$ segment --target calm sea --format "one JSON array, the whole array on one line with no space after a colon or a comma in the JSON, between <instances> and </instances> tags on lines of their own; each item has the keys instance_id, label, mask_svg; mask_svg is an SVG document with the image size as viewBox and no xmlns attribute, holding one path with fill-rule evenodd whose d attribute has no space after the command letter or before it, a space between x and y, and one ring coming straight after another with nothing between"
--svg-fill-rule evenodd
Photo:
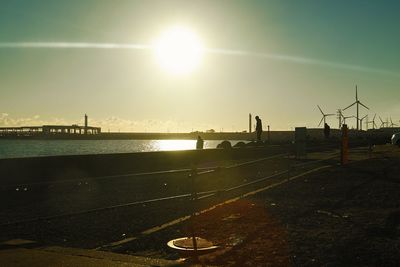
<instances>
[{"instance_id":1,"label":"calm sea","mask_svg":"<svg viewBox=\"0 0 400 267\"><path fill-rule=\"evenodd\" d=\"M13 158L26 157L43 156L66 155L93 154L118 153L140 152L182 150L195 149L196 144L196 140L0 140L0 158ZM223 141L220 140L205 140L204 144L204 148L216 148L217 145ZM231 141L232 145L233 145L240 141Z\"/></svg>"}]
</instances>

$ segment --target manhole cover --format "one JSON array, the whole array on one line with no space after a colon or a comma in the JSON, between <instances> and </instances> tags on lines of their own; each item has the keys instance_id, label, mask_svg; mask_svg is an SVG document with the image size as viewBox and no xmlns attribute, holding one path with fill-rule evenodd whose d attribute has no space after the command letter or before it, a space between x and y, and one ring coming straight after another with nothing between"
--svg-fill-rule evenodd
<instances>
[{"instance_id":1,"label":"manhole cover","mask_svg":"<svg viewBox=\"0 0 400 267\"><path fill-rule=\"evenodd\" d=\"M167 244L170 248L177 250L181 252L186 252L190 253L194 251L193 245L193 241L192 237L182 237L184 238L180 238L169 241ZM198 237L196 237L197 251L199 253L206 253L211 252L218 248L218 247L213 245L213 243L205 239Z\"/></svg>"}]
</instances>

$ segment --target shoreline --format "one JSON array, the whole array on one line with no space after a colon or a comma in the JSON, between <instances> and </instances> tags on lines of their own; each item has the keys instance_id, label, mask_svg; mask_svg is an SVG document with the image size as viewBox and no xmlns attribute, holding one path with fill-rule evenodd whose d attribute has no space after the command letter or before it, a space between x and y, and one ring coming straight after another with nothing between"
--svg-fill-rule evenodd
<instances>
[{"instance_id":1,"label":"shoreline","mask_svg":"<svg viewBox=\"0 0 400 267\"><path fill-rule=\"evenodd\" d=\"M26 132L21 134L13 133L9 133L5 135L0 135L0 140L196 140L199 135L205 140L229 140L252 141L256 140L256 133L240 132L224 132L214 133L202 132L180 133L145 133L141 132L121 133L115 133L83 134L77 134L55 133L51 134L35 133ZM270 131L263 131L262 135L262 139L276 142L291 141L294 139L295 130L286 130L276 131L272 130ZM369 135L380 136L390 136L394 133L400 131L400 128L382 128L378 129L361 130L359 131L353 129L349 129L349 135L353 137L364 137ZM307 134L310 140L320 140L324 139L323 129L319 128L307 128ZM341 130L337 129L331 129L331 137L336 138L341 137Z\"/></svg>"}]
</instances>

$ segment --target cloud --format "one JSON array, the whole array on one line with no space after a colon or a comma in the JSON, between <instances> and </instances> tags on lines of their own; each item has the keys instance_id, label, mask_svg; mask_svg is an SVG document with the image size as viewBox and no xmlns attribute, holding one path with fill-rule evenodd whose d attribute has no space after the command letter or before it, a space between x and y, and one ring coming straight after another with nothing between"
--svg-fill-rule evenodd
<instances>
[{"instance_id":1,"label":"cloud","mask_svg":"<svg viewBox=\"0 0 400 267\"><path fill-rule=\"evenodd\" d=\"M271 53L257 53L248 51L238 50L220 49L216 48L214 49L209 49L205 50L211 53L224 55L239 56L247 56L268 59L272 60L285 61L298 64L310 65L314 65L339 69L359 72L379 74L389 76L400 78L400 73L394 72L389 70L373 68L364 66L348 64L341 63L321 60L312 58L308 58L290 55L286 55Z\"/></svg>"},{"instance_id":2,"label":"cloud","mask_svg":"<svg viewBox=\"0 0 400 267\"><path fill-rule=\"evenodd\" d=\"M254 57L271 60L284 61L297 64L314 65L358 72L371 73L395 77L400 79L400 73L394 72L389 70L381 69L358 65L346 64L338 62L326 61L318 59L289 55L285 55L276 53L269 53L255 52L243 50L237 50L218 48L207 48L203 50L208 53L232 56L241 56ZM135 44L105 43L83 42L0 42L0 48L11 49L27 49L31 48L42 49L125 49L146 50L153 49L153 46L146 44Z\"/></svg>"},{"instance_id":3,"label":"cloud","mask_svg":"<svg viewBox=\"0 0 400 267\"><path fill-rule=\"evenodd\" d=\"M36 48L59 49L137 49L141 50L146 49L150 49L152 46L141 44L127 44L105 43L96 43L74 42L0 42L0 48Z\"/></svg>"}]
</instances>

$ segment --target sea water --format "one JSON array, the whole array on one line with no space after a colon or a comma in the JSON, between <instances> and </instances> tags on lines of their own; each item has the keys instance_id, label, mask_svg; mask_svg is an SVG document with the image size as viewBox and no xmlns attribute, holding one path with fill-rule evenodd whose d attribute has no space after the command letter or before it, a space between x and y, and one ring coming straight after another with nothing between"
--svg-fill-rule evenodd
<instances>
[{"instance_id":1,"label":"sea water","mask_svg":"<svg viewBox=\"0 0 400 267\"><path fill-rule=\"evenodd\" d=\"M97 154L116 153L147 152L150 151L162 151L183 150L196 149L196 140L0 140L0 158L10 158L29 157L44 156L67 155ZM204 140L204 149L215 148L223 140ZM232 146L233 145L240 141L231 141Z\"/></svg>"}]
</instances>

